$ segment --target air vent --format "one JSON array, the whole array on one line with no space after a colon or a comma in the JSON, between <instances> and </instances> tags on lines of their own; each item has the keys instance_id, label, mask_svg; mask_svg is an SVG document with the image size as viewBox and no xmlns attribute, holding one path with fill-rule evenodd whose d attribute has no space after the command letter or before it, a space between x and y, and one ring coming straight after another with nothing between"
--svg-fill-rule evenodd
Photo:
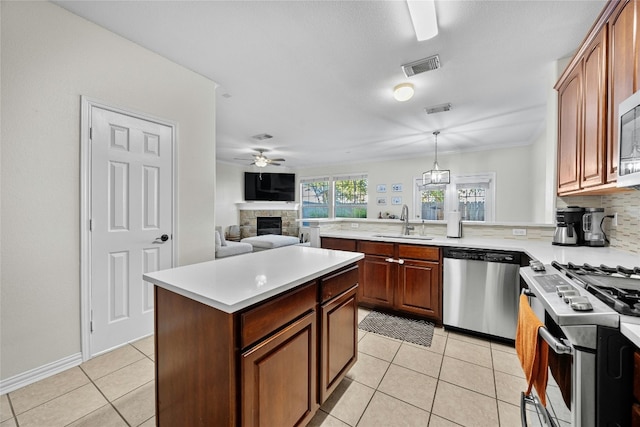
<instances>
[{"instance_id":1,"label":"air vent","mask_svg":"<svg viewBox=\"0 0 640 427\"><path fill-rule=\"evenodd\" d=\"M252 138L256 140L261 141L273 138L273 136L266 133L262 133L264 134L260 134L252 136Z\"/></svg>"},{"instance_id":2,"label":"air vent","mask_svg":"<svg viewBox=\"0 0 640 427\"><path fill-rule=\"evenodd\" d=\"M426 107L425 110L427 114L432 114L441 112L450 111L452 107L451 103L444 103L446 104L435 105L437 106Z\"/></svg>"},{"instance_id":3,"label":"air vent","mask_svg":"<svg viewBox=\"0 0 640 427\"><path fill-rule=\"evenodd\" d=\"M439 69L441 66L440 62L439 55L434 55L408 64L402 65L403 73L408 77L428 71Z\"/></svg>"}]
</instances>

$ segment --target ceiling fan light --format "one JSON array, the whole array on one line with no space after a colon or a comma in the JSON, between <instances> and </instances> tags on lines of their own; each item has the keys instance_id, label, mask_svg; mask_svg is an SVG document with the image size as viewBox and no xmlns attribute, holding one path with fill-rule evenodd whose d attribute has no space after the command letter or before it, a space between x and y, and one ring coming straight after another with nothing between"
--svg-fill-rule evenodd
<instances>
[{"instance_id":1,"label":"ceiling fan light","mask_svg":"<svg viewBox=\"0 0 640 427\"><path fill-rule=\"evenodd\" d=\"M417 41L423 41L435 37L438 33L437 19L434 0L407 0L407 4L416 35Z\"/></svg>"},{"instance_id":2,"label":"ceiling fan light","mask_svg":"<svg viewBox=\"0 0 640 427\"><path fill-rule=\"evenodd\" d=\"M397 101L402 102L407 101L413 97L414 93L414 88L413 84L409 83L402 83L394 86L394 97Z\"/></svg>"},{"instance_id":3,"label":"ceiling fan light","mask_svg":"<svg viewBox=\"0 0 640 427\"><path fill-rule=\"evenodd\" d=\"M254 162L257 167L266 167L268 163L266 158L260 157L259 157L255 159L255 162Z\"/></svg>"}]
</instances>

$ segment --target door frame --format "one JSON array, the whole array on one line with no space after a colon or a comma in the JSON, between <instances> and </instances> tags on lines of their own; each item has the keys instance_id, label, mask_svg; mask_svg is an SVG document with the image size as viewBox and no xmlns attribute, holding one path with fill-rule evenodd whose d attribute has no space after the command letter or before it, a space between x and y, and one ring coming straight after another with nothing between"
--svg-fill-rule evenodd
<instances>
[{"instance_id":1,"label":"door frame","mask_svg":"<svg viewBox=\"0 0 640 427\"><path fill-rule=\"evenodd\" d=\"M172 148L171 176L172 216L171 233L173 237L170 241L172 252L172 267L176 265L177 255L176 250L177 246L176 242L178 237L176 233L177 214L176 185L176 168L177 124L172 121L155 117L145 113L126 108L115 106L106 102L85 96L81 96L80 143L80 294L81 346L82 362L90 360L91 354L91 243L90 221L91 217L91 171L91 154L90 134L91 112L92 108L96 107L147 121L154 122L171 128Z\"/></svg>"}]
</instances>

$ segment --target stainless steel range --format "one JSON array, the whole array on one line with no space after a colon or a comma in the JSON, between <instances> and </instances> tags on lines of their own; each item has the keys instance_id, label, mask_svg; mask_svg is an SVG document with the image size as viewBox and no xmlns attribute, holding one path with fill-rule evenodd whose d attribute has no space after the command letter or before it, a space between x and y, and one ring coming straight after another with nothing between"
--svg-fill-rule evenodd
<instances>
[{"instance_id":1,"label":"stainless steel range","mask_svg":"<svg viewBox=\"0 0 640 427\"><path fill-rule=\"evenodd\" d=\"M629 426L631 416L634 345L621 334L619 327L621 318L640 324L640 268L613 268L606 266L595 267L587 264L577 265L570 263L565 265L554 262L545 266L539 263L521 269L521 275L529 287L530 303L540 318L544 318L546 329L541 335L555 352L570 354L570 379L569 386L571 419L573 427L608 426Z\"/></svg>"}]
</instances>

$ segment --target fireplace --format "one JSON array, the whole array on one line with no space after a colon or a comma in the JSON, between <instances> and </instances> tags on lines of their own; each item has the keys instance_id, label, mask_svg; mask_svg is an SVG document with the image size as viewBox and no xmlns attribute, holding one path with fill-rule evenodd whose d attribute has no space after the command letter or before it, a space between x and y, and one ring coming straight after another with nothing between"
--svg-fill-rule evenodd
<instances>
[{"instance_id":1,"label":"fireplace","mask_svg":"<svg viewBox=\"0 0 640 427\"><path fill-rule=\"evenodd\" d=\"M264 235L271 234L282 235L282 217L257 217L257 235Z\"/></svg>"}]
</instances>

